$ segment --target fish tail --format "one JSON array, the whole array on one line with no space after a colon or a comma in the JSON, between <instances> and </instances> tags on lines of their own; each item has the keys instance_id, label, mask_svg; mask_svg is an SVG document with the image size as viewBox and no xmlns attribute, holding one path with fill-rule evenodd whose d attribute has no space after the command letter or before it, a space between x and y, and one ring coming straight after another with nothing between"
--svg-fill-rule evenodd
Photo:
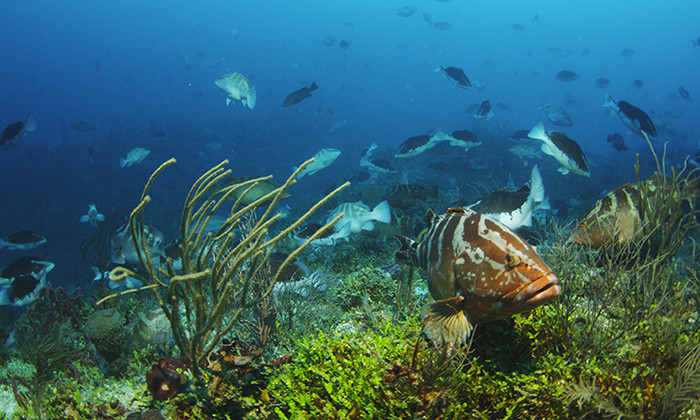
<instances>
[{"instance_id":1,"label":"fish tail","mask_svg":"<svg viewBox=\"0 0 700 420\"><path fill-rule=\"evenodd\" d=\"M542 202L545 197L545 190L542 177L538 168L538 165L534 165L531 174L530 185L531 183L531 192L534 202Z\"/></svg>"},{"instance_id":2,"label":"fish tail","mask_svg":"<svg viewBox=\"0 0 700 420\"><path fill-rule=\"evenodd\" d=\"M311 91L318 89L318 87L316 83L314 82L312 82L311 86L309 88L310 92Z\"/></svg>"},{"instance_id":3,"label":"fish tail","mask_svg":"<svg viewBox=\"0 0 700 420\"><path fill-rule=\"evenodd\" d=\"M379 222L390 224L391 222L391 212L390 207L386 199L376 206L372 211L370 217L371 220L375 220Z\"/></svg>"},{"instance_id":4,"label":"fish tail","mask_svg":"<svg viewBox=\"0 0 700 420\"><path fill-rule=\"evenodd\" d=\"M528 134L528 137L531 138L540 140L544 140L546 138L546 134L543 123L539 122L536 126L532 128Z\"/></svg>"},{"instance_id":5,"label":"fish tail","mask_svg":"<svg viewBox=\"0 0 700 420\"><path fill-rule=\"evenodd\" d=\"M430 306L428 320L423 330L431 340L438 344L446 343L444 344L459 346L465 343L467 338L471 333L474 327L470 320L468 315L464 310L464 305L465 299L461 296L455 296L455 297L434 302Z\"/></svg>"},{"instance_id":6,"label":"fish tail","mask_svg":"<svg viewBox=\"0 0 700 420\"><path fill-rule=\"evenodd\" d=\"M607 91L605 94L604 104L603 102L603 107L615 107L616 105L615 101L614 100Z\"/></svg>"}]
</instances>

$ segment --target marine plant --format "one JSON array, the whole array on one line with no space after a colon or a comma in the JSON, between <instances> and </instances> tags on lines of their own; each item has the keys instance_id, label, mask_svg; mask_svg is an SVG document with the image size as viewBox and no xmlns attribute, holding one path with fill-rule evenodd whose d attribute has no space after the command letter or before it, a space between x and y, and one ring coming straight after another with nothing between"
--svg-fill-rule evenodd
<instances>
[{"instance_id":1,"label":"marine plant","mask_svg":"<svg viewBox=\"0 0 700 420\"><path fill-rule=\"evenodd\" d=\"M140 274L123 267L117 267L110 272L110 281L119 282L132 275L147 284L138 290L150 290L155 296L170 322L175 342L180 351L180 357L191 360L194 379L202 379L202 364L206 358L241 319L242 314L270 296L279 275L290 262L315 239L336 222L340 216L332 220L289 255L273 275L266 289L254 294L250 284L253 278L267 267L267 262L276 244L301 224L314 212L349 183L344 184L324 197L293 223L275 235L268 236L271 225L282 217L274 211L278 202L287 192L301 170L312 163L313 159L306 161L279 187L246 205L241 204L245 196L261 182L271 179L271 176L247 180L216 189L231 174L231 170L224 168L228 161L224 161L206 172L194 182L184 202L180 224L180 252L182 263L182 270L175 270L172 259L167 259L164 267L156 265L143 236L138 234L144 227L144 209L152 201L148 194L153 182L161 172L176 161L171 159L160 166L149 178L138 204L129 216L129 224L141 267ZM212 216L226 204L228 197L238 195L221 227L212 232L207 229ZM259 209L260 213L249 226L244 225ZM107 298L135 291L130 290Z\"/></svg>"}]
</instances>

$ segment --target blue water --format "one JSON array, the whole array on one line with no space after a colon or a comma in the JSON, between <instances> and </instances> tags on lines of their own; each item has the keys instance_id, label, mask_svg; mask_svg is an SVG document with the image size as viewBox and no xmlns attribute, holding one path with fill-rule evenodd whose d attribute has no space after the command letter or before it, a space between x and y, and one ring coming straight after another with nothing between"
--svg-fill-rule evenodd
<instances>
[{"instance_id":1,"label":"blue water","mask_svg":"<svg viewBox=\"0 0 700 420\"><path fill-rule=\"evenodd\" d=\"M503 185L510 173L518 184L525 181L529 171L518 158L506 152L508 132L530 128L545 118L537 107L543 101L565 107L575 124L561 130L580 143L591 164L591 178L559 175L557 162L545 155L539 162L552 203L561 203L588 190L598 194L634 179L634 154L639 152L646 175L652 172L652 160L648 145L602 108L605 90L594 87L596 78L605 77L613 82L606 90L652 114L660 133L657 151L668 140L669 161L675 164L698 150L698 102L684 101L677 93L681 85L700 100L700 49L690 42L700 36L698 2L602 1L293 1L4 1L0 15L1 127L22 119L31 111L39 127L14 149L0 151L0 237L27 227L47 236L49 243L31 253L57 263L49 279L54 285L84 286L93 275L81 257L79 244L94 231L78 220L92 202L111 220L123 220L134 205L149 174L170 156L179 160L157 183L148 221L173 238L186 189L199 174L226 157L237 175L273 174L278 181L291 174L291 169L323 147L337 147L343 154L332 166L301 181L295 190L308 201L357 172L360 153L374 141L390 156L404 139L433 130L469 129L488 137L484 145L467 153L457 150L443 158L450 163L450 173L429 173L426 161L444 159L437 155L393 162L400 172L378 180L379 185L428 179L443 186L451 176L462 182L492 179ZM221 75L235 71L246 75L259 93L255 110L225 104L225 95L212 83ZM462 67L469 77L489 85L484 91L458 89L433 69L441 65ZM475 121L464 109L484 99L508 105L508 111L495 107L492 121ZM280 105L287 94L313 82L320 86L311 97L288 109ZM151 154L139 165L122 169L117 162L133 147L150 148ZM618 153L604 139L615 130L622 133L630 150ZM582 74L578 80L566 83L553 79L558 71L567 69ZM69 128L76 119L95 125L95 132L81 133ZM427 11L435 22L449 22L453 28L443 31L430 27L422 15ZM0 267L10 263L22 253L0 250ZM490 170L471 171L467 163L472 158L488 163ZM396 10L412 3L418 10L410 17L397 16ZM550 46L572 51L566 58L549 53ZM330 134L329 127L344 119L348 125ZM627 47L636 51L630 58L618 55ZM328 35L337 39L331 47L321 43ZM631 86L636 78L646 83L642 90ZM165 137L153 137L154 130L163 130ZM512 28L513 23L526 27L522 32ZM347 50L339 47L341 39L349 43ZM568 93L575 103L564 102Z\"/></svg>"}]
</instances>

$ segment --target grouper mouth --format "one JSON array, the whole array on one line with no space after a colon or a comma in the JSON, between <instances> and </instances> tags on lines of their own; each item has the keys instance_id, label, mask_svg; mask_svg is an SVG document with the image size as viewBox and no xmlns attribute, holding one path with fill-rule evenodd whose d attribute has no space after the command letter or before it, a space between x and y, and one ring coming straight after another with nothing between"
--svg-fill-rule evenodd
<instances>
[{"instance_id":1,"label":"grouper mouth","mask_svg":"<svg viewBox=\"0 0 700 420\"><path fill-rule=\"evenodd\" d=\"M536 306L545 303L559 295L561 291L561 286L558 285L558 277L552 273L548 273L541 276L519 289L513 297L513 301L521 303L530 306Z\"/></svg>"}]
</instances>

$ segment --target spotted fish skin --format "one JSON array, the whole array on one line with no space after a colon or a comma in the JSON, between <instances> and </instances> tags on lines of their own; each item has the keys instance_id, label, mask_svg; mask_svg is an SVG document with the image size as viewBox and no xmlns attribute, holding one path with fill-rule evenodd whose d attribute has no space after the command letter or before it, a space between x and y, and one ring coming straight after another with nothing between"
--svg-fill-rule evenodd
<instances>
[{"instance_id":1,"label":"spotted fish skin","mask_svg":"<svg viewBox=\"0 0 700 420\"><path fill-rule=\"evenodd\" d=\"M506 226L486 216L465 208L455 208L442 215L434 215L430 228L420 243L404 238L399 238L403 246L396 254L396 262L424 268L427 272L429 291L436 302L431 306L430 315L434 334L432 338L439 342L463 343L474 323L483 323L507 317L538 306L555 298L561 291L557 278L536 253L534 249Z\"/></svg>"}]
</instances>

